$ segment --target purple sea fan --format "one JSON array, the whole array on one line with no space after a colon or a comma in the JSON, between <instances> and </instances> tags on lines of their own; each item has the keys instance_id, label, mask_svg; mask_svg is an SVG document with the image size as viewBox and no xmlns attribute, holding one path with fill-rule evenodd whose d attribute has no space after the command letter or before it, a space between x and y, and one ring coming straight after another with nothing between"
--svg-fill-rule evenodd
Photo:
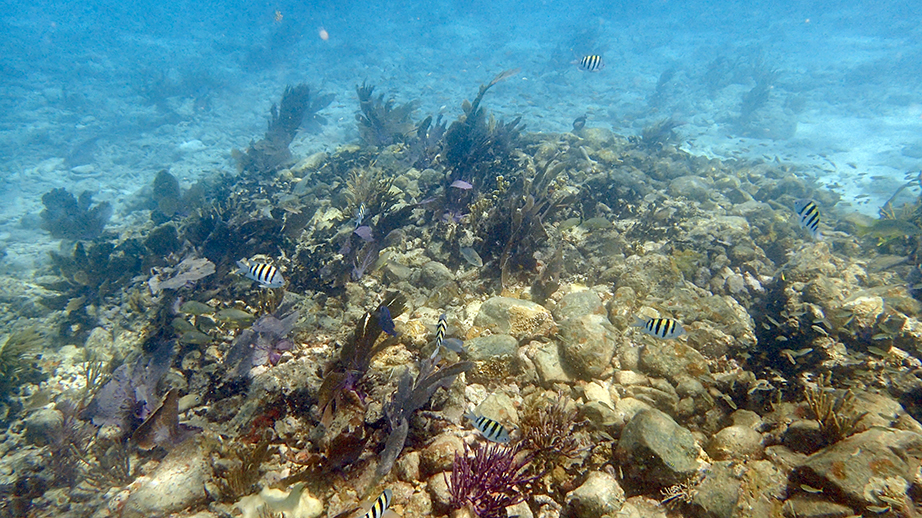
<instances>
[{"instance_id":1,"label":"purple sea fan","mask_svg":"<svg viewBox=\"0 0 922 518\"><path fill-rule=\"evenodd\" d=\"M471 457L467 445L463 454L455 454L450 481L446 479L451 497L449 505L454 509L466 507L478 518L507 518L506 508L524 501L535 477L526 475L526 469L531 459L531 454L523 453L519 444L509 447L494 443L476 446Z\"/></svg>"},{"instance_id":2,"label":"purple sea fan","mask_svg":"<svg viewBox=\"0 0 922 518\"><path fill-rule=\"evenodd\" d=\"M280 319L270 314L260 317L251 328L244 330L235 341L233 346L225 358L225 363L231 367L227 375L233 378L245 376L254 367L268 364L274 366L278 363L283 352L292 349L292 342L286 338L293 328L300 315L295 311ZM287 308L279 308L278 313L283 313Z\"/></svg>"}]
</instances>

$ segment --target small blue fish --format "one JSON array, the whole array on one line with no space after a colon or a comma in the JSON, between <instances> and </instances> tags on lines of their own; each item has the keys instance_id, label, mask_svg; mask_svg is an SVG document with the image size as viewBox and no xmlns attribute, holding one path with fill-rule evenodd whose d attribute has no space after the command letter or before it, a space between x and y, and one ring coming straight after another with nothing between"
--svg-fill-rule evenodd
<instances>
[{"instance_id":1,"label":"small blue fish","mask_svg":"<svg viewBox=\"0 0 922 518\"><path fill-rule=\"evenodd\" d=\"M457 188L463 190L469 190L473 188L472 184L468 182L458 179L460 180L455 180L450 186L450 187Z\"/></svg>"},{"instance_id":2,"label":"small blue fish","mask_svg":"<svg viewBox=\"0 0 922 518\"><path fill-rule=\"evenodd\" d=\"M367 207L363 201L358 208L354 219L354 223L355 229L358 229L362 224L367 214Z\"/></svg>"},{"instance_id":3,"label":"small blue fish","mask_svg":"<svg viewBox=\"0 0 922 518\"><path fill-rule=\"evenodd\" d=\"M389 489L385 489L379 497L374 502L371 507L361 518L380 518L384 517L386 513L390 516L396 516L395 512L387 510L392 498L392 491Z\"/></svg>"},{"instance_id":4,"label":"small blue fish","mask_svg":"<svg viewBox=\"0 0 922 518\"><path fill-rule=\"evenodd\" d=\"M632 326L641 328L644 333L663 339L672 339L682 335L686 332L679 321L669 318L651 318L643 319L635 316L636 321Z\"/></svg>"},{"instance_id":5,"label":"small blue fish","mask_svg":"<svg viewBox=\"0 0 922 518\"><path fill-rule=\"evenodd\" d=\"M820 219L820 213L815 201L808 199L797 199L794 204L794 209L798 217L800 227L806 229L814 239L821 240L822 236L818 227Z\"/></svg>"},{"instance_id":6,"label":"small blue fish","mask_svg":"<svg viewBox=\"0 0 922 518\"><path fill-rule=\"evenodd\" d=\"M240 260L236 262L238 267L237 273L257 282L261 288L278 288L284 286L285 280L276 267L272 265L263 263L250 263L245 260Z\"/></svg>"},{"instance_id":7,"label":"small blue fish","mask_svg":"<svg viewBox=\"0 0 922 518\"><path fill-rule=\"evenodd\" d=\"M604 68L605 64L601 56L597 55L587 55L582 58L577 62L580 68L587 71L594 72L598 72Z\"/></svg>"},{"instance_id":8,"label":"small blue fish","mask_svg":"<svg viewBox=\"0 0 922 518\"><path fill-rule=\"evenodd\" d=\"M395 329L395 325L388 307L383 305L379 307L378 314L380 328L386 333L391 336L396 336L397 334Z\"/></svg>"},{"instance_id":9,"label":"small blue fish","mask_svg":"<svg viewBox=\"0 0 922 518\"><path fill-rule=\"evenodd\" d=\"M507 444L511 440L510 435L506 428L498 422L485 416L477 416L468 411L464 416L473 422L474 426L479 430L484 437L490 441L502 444Z\"/></svg>"}]
</instances>

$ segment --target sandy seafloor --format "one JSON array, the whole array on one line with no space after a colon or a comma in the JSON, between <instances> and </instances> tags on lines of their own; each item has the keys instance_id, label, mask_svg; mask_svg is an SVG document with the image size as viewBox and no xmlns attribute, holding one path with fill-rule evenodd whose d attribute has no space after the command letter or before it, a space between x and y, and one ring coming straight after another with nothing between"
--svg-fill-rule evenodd
<instances>
[{"instance_id":1,"label":"sandy seafloor","mask_svg":"<svg viewBox=\"0 0 922 518\"><path fill-rule=\"evenodd\" d=\"M505 120L520 116L530 132L565 132L576 117L586 113L589 127L604 127L624 135L639 134L643 127L670 117L684 124L678 127L685 151L714 157L781 161L795 165L802 174L816 175L844 196L838 207L872 214L922 164L922 8L897 4L798 4L778 9L761 6L692 7L658 3L631 8L474 2L436 7L315 7L264 4L246 11L179 4L172 10L100 4L81 8L35 4L3 12L0 100L0 243L4 273L30 276L59 244L38 228L42 194L56 187L95 192L95 200L114 204L113 228L133 224L131 206L159 169L168 169L186 185L216 170L234 170L230 149L243 148L265 131L268 110L287 84L305 82L336 99L320 113L328 122L317 132L301 132L291 147L295 158L357 141L355 87L365 80L401 103L418 98L417 122L428 114L443 114L449 122L459 116L460 103L501 70L520 68L521 72L489 93L485 106ZM737 124L742 97L756 84L748 70L776 70L756 134ZM703 79L717 56L727 59L727 83L709 92ZM602 54L607 67L596 73L581 71L569 61L590 53ZM660 74L671 67L676 73L663 86L659 104L651 102ZM319 38L319 27L327 29L329 40Z\"/></svg>"}]
</instances>

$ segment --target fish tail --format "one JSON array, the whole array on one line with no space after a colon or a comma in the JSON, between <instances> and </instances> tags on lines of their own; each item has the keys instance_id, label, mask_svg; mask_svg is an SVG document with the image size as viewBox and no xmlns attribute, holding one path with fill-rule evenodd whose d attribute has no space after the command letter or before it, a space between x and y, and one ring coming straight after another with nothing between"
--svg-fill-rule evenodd
<instances>
[{"instance_id":1,"label":"fish tail","mask_svg":"<svg viewBox=\"0 0 922 518\"><path fill-rule=\"evenodd\" d=\"M464 417L472 422L476 422L477 420L477 416L473 414L473 412L471 411L467 411L464 415Z\"/></svg>"},{"instance_id":2,"label":"fish tail","mask_svg":"<svg viewBox=\"0 0 922 518\"><path fill-rule=\"evenodd\" d=\"M245 274L249 272L249 269L250 265L244 260L239 260L235 262L238 267L238 269L236 273L241 274Z\"/></svg>"},{"instance_id":3,"label":"fish tail","mask_svg":"<svg viewBox=\"0 0 922 518\"><path fill-rule=\"evenodd\" d=\"M648 320L640 317L636 315L634 315L635 321L631 326L632 327L645 327L647 324Z\"/></svg>"}]
</instances>

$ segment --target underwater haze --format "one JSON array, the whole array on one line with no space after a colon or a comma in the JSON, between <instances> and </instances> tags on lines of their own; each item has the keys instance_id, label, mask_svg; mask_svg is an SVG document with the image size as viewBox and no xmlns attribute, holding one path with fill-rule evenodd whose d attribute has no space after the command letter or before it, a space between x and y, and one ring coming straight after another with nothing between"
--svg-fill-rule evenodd
<instances>
[{"instance_id":1,"label":"underwater haze","mask_svg":"<svg viewBox=\"0 0 922 518\"><path fill-rule=\"evenodd\" d=\"M586 114L587 124L630 136L665 118L676 122L682 149L711 157L776 160L798 165L843 194L843 203L873 215L922 159L919 38L921 7L910 2L575 2L498 2L413 3L287 2L247 5L203 2L9 3L2 16L2 95L0 167L5 195L2 236L10 268L33 267L45 257L33 238L41 194L57 187L96 193L95 199L114 204L114 223L130 216L132 200L158 169L167 168L185 182L193 182L205 172L232 166L229 149L243 147L262 131L266 111L287 83L307 82L336 98L323 115L329 122L315 133L299 136L294 145L302 154L332 148L356 139L354 86L366 81L399 100L420 99L420 112L456 117L458 100L499 71L516 68L521 72L493 93L492 109L508 117L521 116L531 132L569 131L573 120ZM572 62L586 55L601 55L606 66L599 72L585 72Z\"/></svg>"},{"instance_id":2,"label":"underwater haze","mask_svg":"<svg viewBox=\"0 0 922 518\"><path fill-rule=\"evenodd\" d=\"M922 3L907 1L486 1L66 2L5 0L0 19L0 516L99 517L390 518L391 514L462 518L870 516L918 516L922 507Z\"/></svg>"}]
</instances>

